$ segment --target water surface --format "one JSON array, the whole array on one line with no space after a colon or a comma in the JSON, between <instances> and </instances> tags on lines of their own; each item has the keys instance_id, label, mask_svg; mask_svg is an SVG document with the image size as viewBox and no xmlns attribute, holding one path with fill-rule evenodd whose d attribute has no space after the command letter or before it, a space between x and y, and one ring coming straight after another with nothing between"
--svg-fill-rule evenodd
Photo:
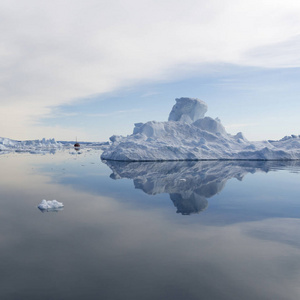
<instances>
[{"instance_id":1,"label":"water surface","mask_svg":"<svg viewBox=\"0 0 300 300\"><path fill-rule=\"evenodd\" d=\"M300 259L300 162L188 162L132 163L101 162L99 150L82 149L82 154L71 154L67 151L44 155L20 154L0 154L1 173L0 178L0 267L0 299L173 299L250 299L299 299ZM64 202L64 210L56 212L42 212L36 207L44 199Z\"/></svg>"}]
</instances>

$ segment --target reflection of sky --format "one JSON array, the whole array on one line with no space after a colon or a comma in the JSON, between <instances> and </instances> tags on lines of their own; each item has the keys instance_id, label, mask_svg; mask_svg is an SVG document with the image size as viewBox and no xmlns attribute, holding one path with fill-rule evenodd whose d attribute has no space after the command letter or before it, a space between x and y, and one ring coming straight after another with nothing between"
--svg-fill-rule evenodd
<instances>
[{"instance_id":1,"label":"reflection of sky","mask_svg":"<svg viewBox=\"0 0 300 300\"><path fill-rule=\"evenodd\" d=\"M173 205L169 201L168 195L159 195L154 198L147 195L140 191L133 188L131 180L122 180L114 181L109 176L111 172L108 167L103 164L100 159L100 152L84 152L83 154L75 158L66 156L66 158L63 162L59 162L57 165L53 164L44 164L38 167L42 172L50 176L52 182L68 186L81 191L91 193L95 195L100 195L114 197L120 201L124 202L128 202L136 206L147 207L152 207L157 205L161 207L165 206L169 207Z\"/></svg>"},{"instance_id":2,"label":"reflection of sky","mask_svg":"<svg viewBox=\"0 0 300 300\"><path fill-rule=\"evenodd\" d=\"M220 193L208 199L208 208L199 215L183 216L177 214L168 195L151 196L133 188L133 181L124 179L114 181L108 177L111 172L107 166L99 163L98 153L84 154L75 158L57 153L53 156L12 155L0 159L8 174L0 173L0 263L1 267L0 284L0 299L147 299L229 299L280 299L293 300L299 298L298 284L300 277L299 219L293 215L299 199L298 174L282 171L263 173L247 174L241 182L231 178ZM64 203L65 209L58 213L42 214L36 207L43 198L50 200L55 199ZM238 218L239 222L230 222L230 218L241 214L243 210L247 211ZM167 202L170 207L155 206L159 202ZM223 217L229 219L221 226L216 226ZM66 175L66 183L61 183Z\"/></svg>"},{"instance_id":3,"label":"reflection of sky","mask_svg":"<svg viewBox=\"0 0 300 300\"><path fill-rule=\"evenodd\" d=\"M291 169L280 167L272 166L272 162L268 162L271 166L267 173L259 169L255 175L245 172L245 176L241 181L234 178L218 178L218 174L214 174L220 181L224 181L226 187L208 199L208 207L205 211L201 212L201 218L192 221L224 224L249 220L253 220L276 217L299 217L300 206L300 202L298 201L299 189L297 185L298 176L292 173L299 170L298 165ZM86 152L81 155L74 158L67 155L65 160L58 163L57 166L47 164L43 165L42 170L48 174L53 182L74 188L79 191L91 193L95 195L112 197L128 205L143 209L150 209L165 208L164 212L168 215L177 212L167 192L150 196L134 186L133 181L125 178L114 180L110 178L111 171L100 160L100 153L93 152ZM257 162L260 168L264 169L264 162ZM239 178L240 173L235 175ZM196 190L200 186L195 186Z\"/></svg>"}]
</instances>

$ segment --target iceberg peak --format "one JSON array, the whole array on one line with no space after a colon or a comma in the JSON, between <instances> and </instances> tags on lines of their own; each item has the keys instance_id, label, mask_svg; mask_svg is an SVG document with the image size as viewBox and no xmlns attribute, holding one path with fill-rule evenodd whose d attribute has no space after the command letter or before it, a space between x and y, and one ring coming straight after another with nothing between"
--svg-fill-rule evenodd
<instances>
[{"instance_id":1,"label":"iceberg peak","mask_svg":"<svg viewBox=\"0 0 300 300\"><path fill-rule=\"evenodd\" d=\"M176 103L173 107L169 115L168 121L178 121L188 123L190 124L204 117L206 112L207 112L207 104L203 101L199 99L195 98L182 97L180 98L176 98Z\"/></svg>"}]
</instances>

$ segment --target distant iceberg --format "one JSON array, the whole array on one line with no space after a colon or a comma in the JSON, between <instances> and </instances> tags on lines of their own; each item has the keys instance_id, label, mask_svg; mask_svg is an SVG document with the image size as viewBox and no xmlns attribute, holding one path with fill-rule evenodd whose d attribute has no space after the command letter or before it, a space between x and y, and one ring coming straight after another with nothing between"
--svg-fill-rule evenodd
<instances>
[{"instance_id":1,"label":"distant iceberg","mask_svg":"<svg viewBox=\"0 0 300 300\"><path fill-rule=\"evenodd\" d=\"M62 210L64 206L63 203L59 202L56 200L48 200L48 201L44 199L38 206L38 208L42 211L55 211Z\"/></svg>"},{"instance_id":2,"label":"distant iceberg","mask_svg":"<svg viewBox=\"0 0 300 300\"><path fill-rule=\"evenodd\" d=\"M74 149L74 142L68 141L56 141L54 138L50 139L46 139L44 138L40 140L26 140L22 141L14 140L7 138L0 137L0 154L4 154L10 152L38 154L44 154L48 153L55 154L57 150L68 149ZM82 148L105 149L109 146L109 142L80 142ZM70 154L81 154L77 151L70 151Z\"/></svg>"},{"instance_id":3,"label":"distant iceberg","mask_svg":"<svg viewBox=\"0 0 300 300\"><path fill-rule=\"evenodd\" d=\"M300 136L292 135L277 141L272 140L257 142L248 141L241 132L235 135L228 134L218 118L204 117L207 110L207 104L201 100L194 98L178 98L171 111L167 122L160 122L152 121L145 123L136 123L132 135L125 137L115 135L110 138L111 142L111 146L104 150L101 156L102 160L131 161L157 161L198 160L295 160L300 159Z\"/></svg>"},{"instance_id":4,"label":"distant iceberg","mask_svg":"<svg viewBox=\"0 0 300 300\"><path fill-rule=\"evenodd\" d=\"M63 148L63 144L59 142L56 142L55 139L46 139L44 138L40 140L30 140L20 141L14 140L7 138L1 138L0 136L0 154L3 150L3 152L12 152L10 151L19 152L27 152L36 154L37 153L42 153L46 152L55 153L56 150L59 149Z\"/></svg>"}]
</instances>

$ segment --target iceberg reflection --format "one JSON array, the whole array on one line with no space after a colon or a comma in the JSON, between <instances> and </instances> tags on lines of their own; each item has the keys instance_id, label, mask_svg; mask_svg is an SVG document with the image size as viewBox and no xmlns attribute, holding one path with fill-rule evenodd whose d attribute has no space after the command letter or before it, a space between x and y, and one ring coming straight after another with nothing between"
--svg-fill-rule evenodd
<instances>
[{"instance_id":1,"label":"iceberg reflection","mask_svg":"<svg viewBox=\"0 0 300 300\"><path fill-rule=\"evenodd\" d=\"M201 212L209 205L207 199L221 192L227 181L233 177L241 181L245 175L249 173L274 171L293 167L293 170L299 171L300 161L203 161L151 162L130 162L104 161L110 168L114 172L109 176L113 179L118 179L125 178L133 180L135 188L143 190L146 194L153 195L167 193L177 209L177 213L184 215L188 215Z\"/></svg>"},{"instance_id":2,"label":"iceberg reflection","mask_svg":"<svg viewBox=\"0 0 300 300\"><path fill-rule=\"evenodd\" d=\"M38 208L42 213L49 212L58 212L63 210L64 209L63 207L59 208L42 208L38 207Z\"/></svg>"}]
</instances>

